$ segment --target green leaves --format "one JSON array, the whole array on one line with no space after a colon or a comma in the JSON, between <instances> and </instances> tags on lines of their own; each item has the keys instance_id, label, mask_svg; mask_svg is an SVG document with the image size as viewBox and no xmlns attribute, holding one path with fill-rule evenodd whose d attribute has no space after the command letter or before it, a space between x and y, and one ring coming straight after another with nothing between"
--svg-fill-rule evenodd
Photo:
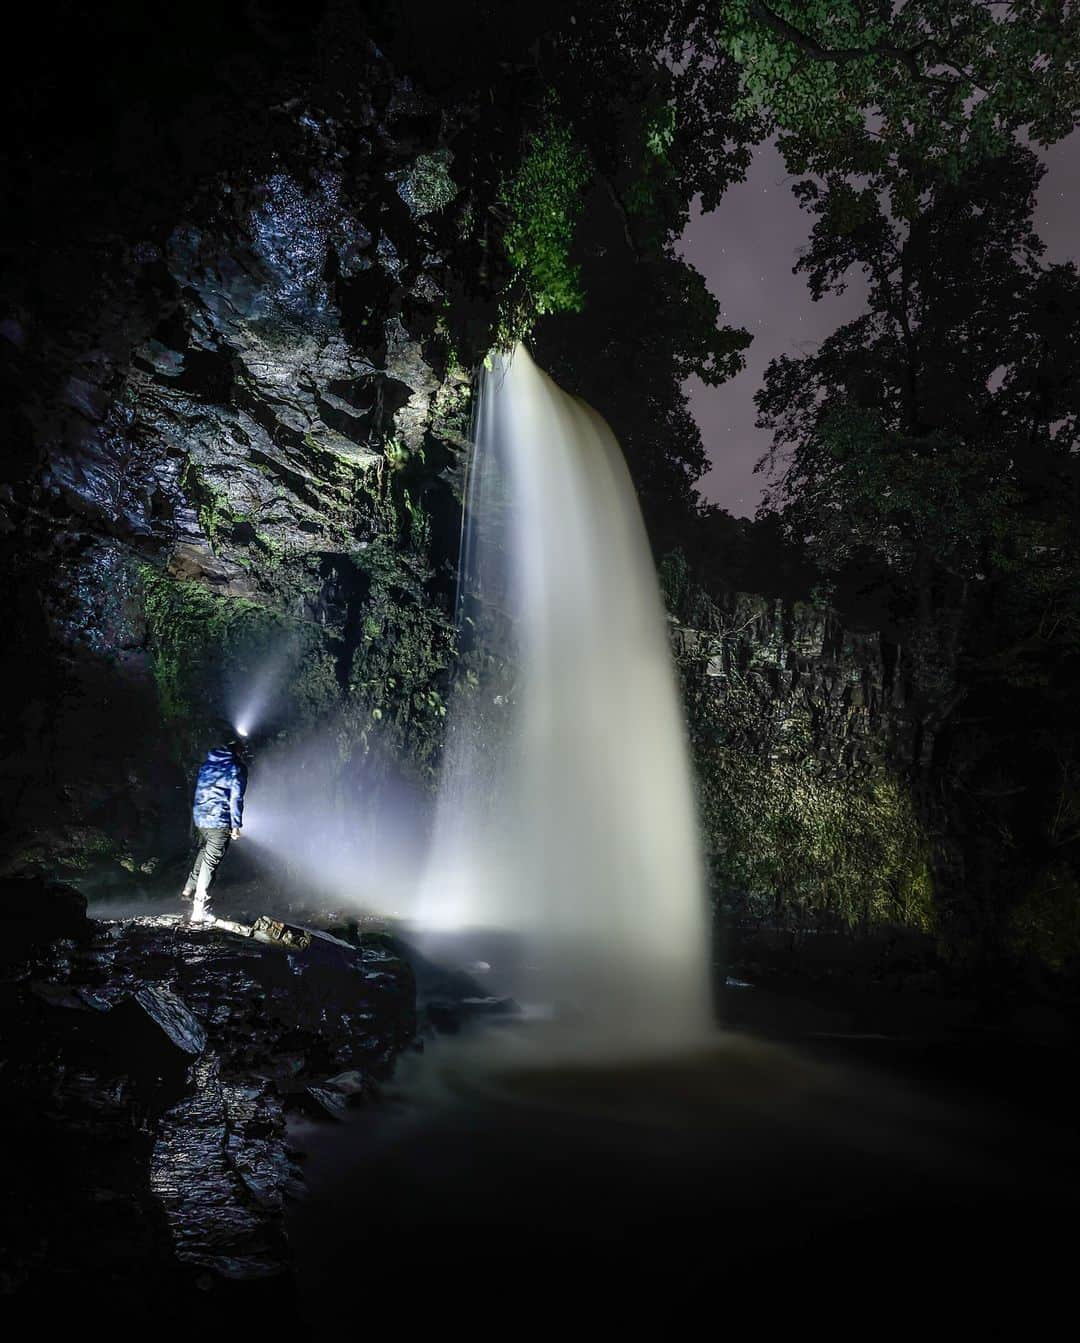
<instances>
[{"instance_id":1,"label":"green leaves","mask_svg":"<svg viewBox=\"0 0 1080 1343\"><path fill-rule=\"evenodd\" d=\"M582 209L583 193L590 175L588 158L576 141L569 127L549 108L538 127L529 135L517 173L503 185L499 200L509 215L502 242L519 286L525 293L516 297L515 311L506 325L513 329L532 322L530 316L580 310L584 302L579 267L569 259L575 230ZM519 328L506 331L503 342L509 344L525 333Z\"/></svg>"},{"instance_id":2,"label":"green leaves","mask_svg":"<svg viewBox=\"0 0 1080 1343\"><path fill-rule=\"evenodd\" d=\"M197 581L178 580L145 563L138 568L147 622L149 644L163 718L174 738L180 763L189 767L207 746L206 736L269 662L287 657L293 670L283 694L282 714L296 723L317 721L337 700L338 692L332 659L317 626L289 618L258 602L211 593Z\"/></svg>"},{"instance_id":3,"label":"green leaves","mask_svg":"<svg viewBox=\"0 0 1080 1343\"><path fill-rule=\"evenodd\" d=\"M973 162L1001 153L1016 130L1026 127L1032 141L1048 145L1068 134L1080 113L1080 17L1074 8L1033 0L990 5L981 0L914 0L886 11L873 0L729 0L715 9L717 44L740 69L740 99L735 111L764 113L774 127L791 172L877 172L898 217L914 218L915 203L905 180L912 166L954 182Z\"/></svg>"},{"instance_id":4,"label":"green leaves","mask_svg":"<svg viewBox=\"0 0 1080 1343\"><path fill-rule=\"evenodd\" d=\"M644 139L647 150L656 157L665 159L674 142L676 126L676 110L673 102L664 102L645 122Z\"/></svg>"}]
</instances>

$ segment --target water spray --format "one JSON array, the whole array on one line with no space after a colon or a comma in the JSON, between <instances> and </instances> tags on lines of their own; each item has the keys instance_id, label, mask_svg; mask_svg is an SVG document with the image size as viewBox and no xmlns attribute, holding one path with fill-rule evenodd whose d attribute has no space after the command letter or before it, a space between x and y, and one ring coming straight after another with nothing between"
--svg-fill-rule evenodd
<instances>
[{"instance_id":1,"label":"water spray","mask_svg":"<svg viewBox=\"0 0 1080 1343\"><path fill-rule=\"evenodd\" d=\"M518 345L511 356L493 355L481 383L475 447L467 487L459 617L472 639L489 640L481 666L501 668L505 686L489 679L462 688L453 700L432 852L416 911L421 927L502 929L520 936L548 1000L571 1003L579 1020L573 1034L594 1049L682 1046L701 1039L711 1027L703 869L687 743L659 588L644 526L625 461L609 427L588 405L562 391Z\"/></svg>"}]
</instances>

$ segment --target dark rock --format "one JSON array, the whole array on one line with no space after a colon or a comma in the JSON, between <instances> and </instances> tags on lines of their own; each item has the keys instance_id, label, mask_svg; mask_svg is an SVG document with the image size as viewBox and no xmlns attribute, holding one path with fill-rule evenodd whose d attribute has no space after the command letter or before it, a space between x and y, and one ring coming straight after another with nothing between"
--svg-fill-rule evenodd
<instances>
[{"instance_id":1,"label":"dark rock","mask_svg":"<svg viewBox=\"0 0 1080 1343\"><path fill-rule=\"evenodd\" d=\"M107 1000L86 987L46 982L32 982L29 986L31 992L34 996L52 1007L68 1011L99 1013L110 1012L112 1005Z\"/></svg>"},{"instance_id":2,"label":"dark rock","mask_svg":"<svg viewBox=\"0 0 1080 1343\"><path fill-rule=\"evenodd\" d=\"M177 1049L193 1058L202 1053L206 1046L206 1031L181 1000L167 988L156 985L143 987L136 994L133 1000L160 1029Z\"/></svg>"},{"instance_id":3,"label":"dark rock","mask_svg":"<svg viewBox=\"0 0 1080 1343\"><path fill-rule=\"evenodd\" d=\"M486 996L488 997L466 997L461 1000L461 1006L473 1014L484 1015L512 1015L521 1013L520 1005L511 997Z\"/></svg>"},{"instance_id":4,"label":"dark rock","mask_svg":"<svg viewBox=\"0 0 1080 1343\"><path fill-rule=\"evenodd\" d=\"M169 557L167 570L171 576L183 581L200 580L216 591L232 595L251 595L255 590L247 573L240 565L215 556L209 548L196 543L180 541L176 544Z\"/></svg>"},{"instance_id":5,"label":"dark rock","mask_svg":"<svg viewBox=\"0 0 1080 1343\"><path fill-rule=\"evenodd\" d=\"M360 1072L355 1070L348 1070L328 1079L326 1085L335 1089L350 1097L366 1095L370 1090L370 1079Z\"/></svg>"},{"instance_id":6,"label":"dark rock","mask_svg":"<svg viewBox=\"0 0 1080 1343\"><path fill-rule=\"evenodd\" d=\"M301 1092L295 1093L290 1097L296 1107L317 1118L327 1118L337 1121L344 1119L348 1102L341 1093L327 1086L310 1085Z\"/></svg>"},{"instance_id":7,"label":"dark rock","mask_svg":"<svg viewBox=\"0 0 1080 1343\"><path fill-rule=\"evenodd\" d=\"M266 1224L265 1206L280 1206L274 1176L278 1168L259 1163L254 1156L239 1155L239 1142L232 1142L229 1128L238 1115L234 1097L221 1082L219 1058L210 1054L195 1065L193 1095L172 1108L163 1118L150 1163L151 1188L164 1210L179 1262L231 1280L264 1279L286 1271L285 1243L280 1229ZM255 1207L247 1198L250 1188L241 1171L260 1189ZM287 1175L287 1162L280 1170L282 1184Z\"/></svg>"},{"instance_id":8,"label":"dark rock","mask_svg":"<svg viewBox=\"0 0 1080 1343\"><path fill-rule=\"evenodd\" d=\"M7 1173L11 1217L0 1202L0 1236L19 1292L28 1292L61 1262L84 1293L93 1291L97 1273L124 1290L128 1301L206 1293L215 1304L234 1301L241 1312L250 1308L249 1289L288 1302L291 1262L282 1224L286 1198L301 1193L299 1173L286 1139L285 1108L335 1120L371 1091L413 1029L413 980L407 965L381 950L370 974L359 947L303 929L308 946L281 946L190 928L175 917L139 917L106 925L52 976L0 981L0 1024L5 1084L0 1133L9 1149L28 1154L30 1164ZM62 1229L71 1217L78 1218L79 1240L65 1240ZM112 1259L100 1246L112 1235Z\"/></svg>"},{"instance_id":9,"label":"dark rock","mask_svg":"<svg viewBox=\"0 0 1080 1343\"><path fill-rule=\"evenodd\" d=\"M0 878L0 921L3 931L0 941L0 964L10 965L43 953L50 943L63 938L84 942L90 937L92 929L86 915L86 898L69 885L37 876Z\"/></svg>"}]
</instances>

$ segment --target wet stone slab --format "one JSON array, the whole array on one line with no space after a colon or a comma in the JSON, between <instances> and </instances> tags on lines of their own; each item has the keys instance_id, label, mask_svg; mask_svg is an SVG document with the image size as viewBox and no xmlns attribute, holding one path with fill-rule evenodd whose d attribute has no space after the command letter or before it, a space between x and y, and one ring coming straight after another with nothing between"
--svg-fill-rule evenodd
<instances>
[{"instance_id":1,"label":"wet stone slab","mask_svg":"<svg viewBox=\"0 0 1080 1343\"><path fill-rule=\"evenodd\" d=\"M269 1084L222 1084L220 1059L214 1054L202 1057L192 1068L194 1093L163 1115L150 1162L150 1187L164 1209L178 1261L230 1279L264 1278L287 1272L289 1259L280 1217L285 1189L297 1176L284 1150L284 1120L281 1104L270 1092Z\"/></svg>"},{"instance_id":2,"label":"wet stone slab","mask_svg":"<svg viewBox=\"0 0 1080 1343\"><path fill-rule=\"evenodd\" d=\"M0 985L0 1048L7 1091L0 1138L23 1159L4 1174L4 1211L0 1216L0 1286L15 1299L45 1302L61 1277L84 1302L122 1297L131 1316L153 1315L164 1292L180 1317L196 1320L222 1309L269 1314L292 1301L292 1260L283 1224L286 1199L302 1191L301 1174L287 1146L286 1112L295 1108L328 1120L370 1096L415 1028L414 984L408 966L382 947L359 947L314 931L305 945L267 944L223 932L192 929L174 917L87 924L87 936L58 953L51 943Z\"/></svg>"}]
</instances>

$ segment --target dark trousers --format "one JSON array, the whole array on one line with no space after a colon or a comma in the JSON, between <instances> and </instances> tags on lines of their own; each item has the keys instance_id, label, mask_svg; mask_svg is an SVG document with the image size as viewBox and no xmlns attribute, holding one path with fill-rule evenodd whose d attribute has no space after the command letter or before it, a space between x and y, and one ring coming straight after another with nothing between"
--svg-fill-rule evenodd
<instances>
[{"instance_id":1,"label":"dark trousers","mask_svg":"<svg viewBox=\"0 0 1080 1343\"><path fill-rule=\"evenodd\" d=\"M216 870L229 846L231 835L230 827L219 827L207 828L199 827L197 832L199 837L199 846L191 873L185 887L194 893L198 904L200 894L203 898L202 907L208 910L211 903L210 889Z\"/></svg>"}]
</instances>

